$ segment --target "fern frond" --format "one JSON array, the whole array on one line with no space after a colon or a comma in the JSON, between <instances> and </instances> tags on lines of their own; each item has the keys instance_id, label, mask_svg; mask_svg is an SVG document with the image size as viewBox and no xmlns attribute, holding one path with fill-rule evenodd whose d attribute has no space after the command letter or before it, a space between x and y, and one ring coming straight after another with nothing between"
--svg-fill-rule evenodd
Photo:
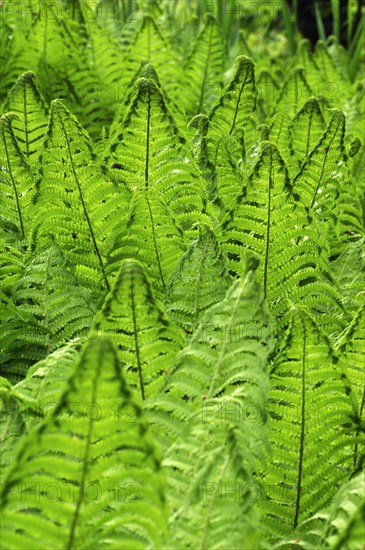
<instances>
[{"instance_id":1,"label":"fern frond","mask_svg":"<svg viewBox=\"0 0 365 550\"><path fill-rule=\"evenodd\" d=\"M200 226L198 238L190 246L188 250L181 258L174 272L170 278L167 291L167 306L168 314L175 323L182 327L189 333L194 333L205 311L213 305L223 299L229 285L229 280L225 256L213 231L208 226Z\"/></svg>"},{"instance_id":2,"label":"fern frond","mask_svg":"<svg viewBox=\"0 0 365 550\"><path fill-rule=\"evenodd\" d=\"M291 144L291 148L297 161L297 168L299 169L302 164L307 158L312 151L324 132L324 121L319 102L314 98L312 98L307 101L303 107L294 118L291 127L290 138Z\"/></svg>"},{"instance_id":3,"label":"fern frond","mask_svg":"<svg viewBox=\"0 0 365 550\"><path fill-rule=\"evenodd\" d=\"M291 322L280 350L275 358L271 371L271 379L268 410L271 418L271 443L272 455L266 466L264 474L267 498L261 505L266 514L266 525L275 538L288 534L302 521L308 518L328 504L335 491L336 484L341 484L347 479L351 470L351 454L349 450L353 437L346 432L343 426L352 419L352 408L341 375L341 371L337 364L337 358L327 338L323 336L318 327L305 311L297 308L292 308Z\"/></svg>"},{"instance_id":4,"label":"fern frond","mask_svg":"<svg viewBox=\"0 0 365 550\"><path fill-rule=\"evenodd\" d=\"M329 506L298 526L297 533L294 538L278 545L274 548L302 548L309 550L316 548L336 550L362 550L364 545L365 533L364 521L365 515L365 502L364 493L365 477L363 471L360 474L343 485L334 496L332 503Z\"/></svg>"},{"instance_id":5,"label":"fern frond","mask_svg":"<svg viewBox=\"0 0 365 550\"><path fill-rule=\"evenodd\" d=\"M365 236L360 239L357 239L353 242L349 242L340 255L331 262L331 267L334 277L342 291L342 299L345 309L353 315L364 301L365 297L365 290L364 286L365 274Z\"/></svg>"},{"instance_id":6,"label":"fern frond","mask_svg":"<svg viewBox=\"0 0 365 550\"><path fill-rule=\"evenodd\" d=\"M166 387L166 394L151 407L150 417L157 424L167 422L163 432L170 435L171 445L165 454L164 464L168 471L172 512L171 535L173 547L202 548L219 548L223 539L227 548L256 547L260 535L255 526L257 519L251 503L255 485L251 473L262 460L266 443L264 427L266 420L266 398L268 386L266 359L273 347L271 319L268 313L262 291L255 280L251 265L246 273L244 279L235 281L222 301L206 311L190 341L178 356L172 373ZM172 418L164 418L164 411L170 411Z\"/></svg>"},{"instance_id":7,"label":"fern frond","mask_svg":"<svg viewBox=\"0 0 365 550\"><path fill-rule=\"evenodd\" d=\"M345 121L344 113L334 108L328 127L293 181L294 188L300 197L300 201L310 210L316 212L318 218L325 221L330 220L330 229L334 234L330 236L331 254L339 253L343 247L342 243L348 241L348 230L356 231L360 234L364 233L360 219L359 205L355 197L347 189L349 177L349 173L344 145Z\"/></svg>"},{"instance_id":8,"label":"fern frond","mask_svg":"<svg viewBox=\"0 0 365 550\"><path fill-rule=\"evenodd\" d=\"M1 448L0 459L0 478L1 486L7 469L14 459L16 446L20 436L24 429L24 420L21 413L22 405L22 400L14 391L12 385L7 379L0 377L0 442Z\"/></svg>"},{"instance_id":9,"label":"fern frond","mask_svg":"<svg viewBox=\"0 0 365 550\"><path fill-rule=\"evenodd\" d=\"M34 424L38 424L44 419L49 419L57 404L59 396L78 358L81 345L80 340L75 340L54 352L47 357L30 368L25 379L12 386L6 379L1 379L0 403L1 443L1 482L6 474L6 470L12 463L15 457L18 443Z\"/></svg>"},{"instance_id":10,"label":"fern frond","mask_svg":"<svg viewBox=\"0 0 365 550\"><path fill-rule=\"evenodd\" d=\"M351 395L354 408L354 415L358 420L358 426L356 432L357 436L353 456L354 471L358 470L364 466L365 460L365 370L365 307L363 303L356 313L348 328L338 340L336 344L336 350L339 355L339 362L349 383L349 394Z\"/></svg>"},{"instance_id":11,"label":"fern frond","mask_svg":"<svg viewBox=\"0 0 365 550\"><path fill-rule=\"evenodd\" d=\"M306 79L304 69L300 68L291 70L283 85L277 100L275 108L275 112L284 111L292 118L302 109L304 105L314 94L309 85Z\"/></svg>"},{"instance_id":12,"label":"fern frond","mask_svg":"<svg viewBox=\"0 0 365 550\"><path fill-rule=\"evenodd\" d=\"M319 83L322 79L322 75L316 61L315 57L312 52L312 48L310 43L308 39L302 39L298 45L297 51L293 65L295 66L304 68L305 72L305 77L308 84L310 88L314 91L318 90ZM328 82L332 82L331 80Z\"/></svg>"},{"instance_id":13,"label":"fern frond","mask_svg":"<svg viewBox=\"0 0 365 550\"><path fill-rule=\"evenodd\" d=\"M100 312L96 315L91 335L100 334L105 334L112 340L118 353L128 383L131 387L136 389L143 400L157 394L165 382L166 375L170 370L176 353L182 347L183 339L182 334L167 318L160 303L155 300L150 284L139 262L131 259L123 263L117 278L111 291L108 295Z\"/></svg>"},{"instance_id":14,"label":"fern frond","mask_svg":"<svg viewBox=\"0 0 365 550\"><path fill-rule=\"evenodd\" d=\"M164 300L166 295L168 281L185 249L184 236L170 209L166 207L156 188L156 186L148 190L143 189L134 192L131 200L129 217L122 234L116 237L115 244L108 260L108 270L119 271L122 259L133 258L141 262L145 269L156 295L159 299Z\"/></svg>"},{"instance_id":15,"label":"fern frond","mask_svg":"<svg viewBox=\"0 0 365 550\"><path fill-rule=\"evenodd\" d=\"M105 257L113 241L115 228L120 221L121 213L125 213L125 205L121 194L109 180L107 174L98 161L88 135L75 118L64 106L61 101L55 100L51 105L50 118L39 160L40 168L35 199L35 214L33 236L33 244L38 251L46 248L55 240L86 280L95 284L95 278L109 290L109 284L105 269Z\"/></svg>"},{"instance_id":16,"label":"fern frond","mask_svg":"<svg viewBox=\"0 0 365 550\"><path fill-rule=\"evenodd\" d=\"M203 208L203 186L199 172L193 161L186 138L181 134L160 90L155 74L151 66L147 66L144 73L149 78L143 77L136 82L136 93L120 126L110 146L110 155L107 160L110 165L118 168L120 172L120 178L124 180L130 189L148 189L156 186L166 205L170 208L177 218L181 218L184 228L191 226L197 219Z\"/></svg>"},{"instance_id":17,"label":"fern frond","mask_svg":"<svg viewBox=\"0 0 365 550\"><path fill-rule=\"evenodd\" d=\"M95 311L95 296L92 290L81 286L75 275L74 270L58 247L54 246L33 259L12 289L12 299L16 308L9 309L5 306L3 314L6 321L0 337L0 348L2 352L2 357L0 361L1 371L4 376L24 375L30 365L38 361L64 343L75 337L85 337L89 331Z\"/></svg>"},{"instance_id":18,"label":"fern frond","mask_svg":"<svg viewBox=\"0 0 365 550\"><path fill-rule=\"evenodd\" d=\"M317 85L320 84L320 93L325 97L328 102L330 107L336 107L338 100L338 96L339 90L346 98L346 96L350 98L352 94L351 88L351 84L348 79L346 74L338 69L325 43L321 40L319 40L316 45L315 51L313 57L319 69L320 79Z\"/></svg>"},{"instance_id":19,"label":"fern frond","mask_svg":"<svg viewBox=\"0 0 365 550\"><path fill-rule=\"evenodd\" d=\"M34 183L33 176L17 142L12 125L17 116L10 113L0 117L1 136L0 147L0 162L1 166L0 185L0 203L1 207L0 222L0 230L3 237L9 236L12 241L15 237L16 240L24 239L29 236L30 228L30 214L29 209Z\"/></svg>"},{"instance_id":20,"label":"fern frond","mask_svg":"<svg viewBox=\"0 0 365 550\"><path fill-rule=\"evenodd\" d=\"M290 302L297 303L304 301L320 315L331 305L337 313L341 312L339 307L340 299L339 291L332 282L327 257L326 243L317 226L314 219L309 220L305 210L296 203L286 166L276 147L269 142L264 142L257 162L250 175L246 186L238 198L236 205L226 217L222 225L222 240L229 259L229 268L236 273L240 272L239 264L247 250L253 252L260 260L257 276L262 285L272 311L278 318L284 315L281 321L284 324L286 312ZM331 323L335 321L332 311Z\"/></svg>"},{"instance_id":21,"label":"fern frond","mask_svg":"<svg viewBox=\"0 0 365 550\"><path fill-rule=\"evenodd\" d=\"M160 78L162 87L173 100L181 99L181 90L184 86L184 80L180 65L168 40L161 32L153 17L149 15L144 15L138 26L133 39L128 49L125 53L125 79L124 84L129 84L133 76L135 76L141 66L149 63L153 65Z\"/></svg>"},{"instance_id":22,"label":"fern frond","mask_svg":"<svg viewBox=\"0 0 365 550\"><path fill-rule=\"evenodd\" d=\"M184 93L187 105L186 110L191 116L201 113L206 113L212 102L212 97L220 94L223 83L222 80L223 71L224 51L222 38L216 21L213 16L208 16L202 29L197 37L191 53L186 62L185 73L185 77L187 84L187 89Z\"/></svg>"},{"instance_id":23,"label":"fern frond","mask_svg":"<svg viewBox=\"0 0 365 550\"><path fill-rule=\"evenodd\" d=\"M255 74L253 62L248 58L244 56L239 56L236 60L236 70L232 79L223 92L221 97L213 107L208 114L210 121L208 135L211 151L210 156L213 160L215 156L216 143L226 136L235 136L244 157L245 146L244 129L250 116L256 107L257 92L255 82Z\"/></svg>"},{"instance_id":24,"label":"fern frond","mask_svg":"<svg viewBox=\"0 0 365 550\"><path fill-rule=\"evenodd\" d=\"M25 158L31 166L36 166L38 150L47 127L48 120L46 103L37 86L35 74L29 71L23 74L18 80L9 92L4 108L4 112L12 112L18 115L19 118L14 118L12 122L12 128L18 144Z\"/></svg>"},{"instance_id":25,"label":"fern frond","mask_svg":"<svg viewBox=\"0 0 365 550\"><path fill-rule=\"evenodd\" d=\"M2 548L84 548L92 546L115 548L126 547L140 549L150 546L160 549L166 532L163 484L159 463L144 415L124 380L116 354L109 341L98 339L88 343L64 390L50 419L35 427L24 439L11 469L6 477L2 492Z\"/></svg>"},{"instance_id":26,"label":"fern frond","mask_svg":"<svg viewBox=\"0 0 365 550\"><path fill-rule=\"evenodd\" d=\"M267 120L270 115L271 117L273 106L275 105L280 88L280 87L276 80L271 73L267 70L261 70L257 76L257 90L258 92L257 105L261 120Z\"/></svg>"}]
</instances>

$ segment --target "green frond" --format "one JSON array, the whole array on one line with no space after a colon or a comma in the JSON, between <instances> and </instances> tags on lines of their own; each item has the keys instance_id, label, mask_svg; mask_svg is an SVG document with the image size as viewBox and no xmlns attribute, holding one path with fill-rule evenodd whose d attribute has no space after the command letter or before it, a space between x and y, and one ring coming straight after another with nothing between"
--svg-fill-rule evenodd
<instances>
[{"instance_id":1,"label":"green frond","mask_svg":"<svg viewBox=\"0 0 365 550\"><path fill-rule=\"evenodd\" d=\"M355 443L353 464L355 472L363 467L365 462L365 367L365 307L363 303L356 313L348 328L338 340L336 344L336 350L340 356L339 363L343 367L344 376L348 385L348 392L352 400L354 411L354 415L358 422L357 431L357 439Z\"/></svg>"},{"instance_id":2,"label":"green frond","mask_svg":"<svg viewBox=\"0 0 365 550\"><path fill-rule=\"evenodd\" d=\"M178 219L182 219L184 229L190 227L197 219L203 208L203 186L199 172L194 163L186 138L181 134L160 90L156 79L150 69L149 78L143 77L136 82L136 93L123 120L120 125L110 146L110 152L107 162L113 168L118 169L121 181L125 181L131 191L156 187L164 201Z\"/></svg>"},{"instance_id":3,"label":"green frond","mask_svg":"<svg viewBox=\"0 0 365 550\"><path fill-rule=\"evenodd\" d=\"M12 127L15 136L20 149L22 153L30 165L36 167L37 159L37 154L47 127L48 120L46 103L37 86L35 74L29 70L21 76L9 92L4 108L4 112L12 112L19 116L13 118Z\"/></svg>"},{"instance_id":4,"label":"green frond","mask_svg":"<svg viewBox=\"0 0 365 550\"><path fill-rule=\"evenodd\" d=\"M307 158L319 141L324 131L324 121L319 102L314 98L310 98L305 104L301 110L297 113L292 122L290 136L291 144L291 148L297 161L297 168L299 169L302 164Z\"/></svg>"},{"instance_id":5,"label":"green frond","mask_svg":"<svg viewBox=\"0 0 365 550\"><path fill-rule=\"evenodd\" d=\"M291 146L290 134L292 123L292 118L285 109L277 112L272 116L270 125L268 138L278 149L287 166L289 173L293 171L292 167L294 162L293 157L293 152Z\"/></svg>"},{"instance_id":6,"label":"green frond","mask_svg":"<svg viewBox=\"0 0 365 550\"><path fill-rule=\"evenodd\" d=\"M1 443L1 483L6 474L6 470L12 463L15 457L18 443L31 427L45 419L49 419L58 402L59 396L78 358L81 345L80 340L75 340L54 352L30 368L25 379L12 386L8 380L1 379L0 403Z\"/></svg>"},{"instance_id":7,"label":"green frond","mask_svg":"<svg viewBox=\"0 0 365 550\"><path fill-rule=\"evenodd\" d=\"M101 311L96 315L91 335L105 334L113 341L123 368L124 375L132 388L136 389L143 400L156 395L165 383L166 375L170 370L175 356L183 344L182 332L169 321L160 303L155 300L150 284L140 263L135 260L128 260L123 263L112 289L106 298Z\"/></svg>"},{"instance_id":8,"label":"green frond","mask_svg":"<svg viewBox=\"0 0 365 550\"><path fill-rule=\"evenodd\" d=\"M344 146L345 124L345 118L343 112L338 109L334 109L326 130L294 179L293 184L295 191L299 196L302 204L317 215L318 219L326 221L330 220L330 241L332 254L340 252L343 248L343 243L349 240L349 230L363 234L364 230L361 224L359 203L356 196L348 189L349 181L349 170Z\"/></svg>"},{"instance_id":9,"label":"green frond","mask_svg":"<svg viewBox=\"0 0 365 550\"><path fill-rule=\"evenodd\" d=\"M143 189L135 191L132 197L129 216L122 233L116 236L115 243L108 259L108 271L119 272L121 261L128 258L134 258L142 263L152 285L154 292L159 299L164 300L166 295L168 281L185 249L184 235L172 212L164 203L156 187L147 190Z\"/></svg>"},{"instance_id":10,"label":"green frond","mask_svg":"<svg viewBox=\"0 0 365 550\"><path fill-rule=\"evenodd\" d=\"M25 437L4 483L2 494L3 513L2 518L2 548L84 548L88 547L111 548L161 548L166 529L165 522L164 488L159 462L143 413L126 384L114 349L108 340L98 339L89 342L73 372L50 418L36 427Z\"/></svg>"},{"instance_id":11,"label":"green frond","mask_svg":"<svg viewBox=\"0 0 365 550\"><path fill-rule=\"evenodd\" d=\"M210 122L208 135L211 150L210 157L213 160L215 156L216 145L223 137L234 136L241 147L241 156L244 156L245 146L244 129L247 123L247 120L254 110L256 106L257 92L255 82L255 72L253 62L248 58L244 56L239 56L236 60L236 69L233 78L224 90L221 97L212 108L208 114Z\"/></svg>"},{"instance_id":12,"label":"green frond","mask_svg":"<svg viewBox=\"0 0 365 550\"><path fill-rule=\"evenodd\" d=\"M365 299L365 289L364 285L365 275L365 236L348 243L340 255L336 257L331 263L331 267L334 277L342 291L342 299L344 306L349 313L354 314Z\"/></svg>"},{"instance_id":13,"label":"green frond","mask_svg":"<svg viewBox=\"0 0 365 550\"><path fill-rule=\"evenodd\" d=\"M185 79L187 83L187 89L185 93L187 106L185 111L192 116L201 113L206 113L211 106L213 98L220 95L223 84L222 77L224 66L224 50L222 38L217 22L213 16L208 16L202 29L196 39L192 50L186 62L185 73Z\"/></svg>"},{"instance_id":14,"label":"green frond","mask_svg":"<svg viewBox=\"0 0 365 550\"><path fill-rule=\"evenodd\" d=\"M18 247L10 244L0 237L0 291L4 293L8 296L11 294L11 290L14 284L18 281L22 274L25 267L25 262L22 250Z\"/></svg>"},{"instance_id":15,"label":"green frond","mask_svg":"<svg viewBox=\"0 0 365 550\"><path fill-rule=\"evenodd\" d=\"M0 365L2 375L11 377L24 376L29 366L41 359L64 343L75 337L86 337L88 333L96 309L95 302L95 294L92 289L81 286L75 275L74 269L65 256L56 245L34 258L24 270L22 275L12 288L11 295L13 307L2 306L1 316L5 322L0 337L1 360Z\"/></svg>"},{"instance_id":16,"label":"green frond","mask_svg":"<svg viewBox=\"0 0 365 550\"><path fill-rule=\"evenodd\" d=\"M292 118L302 109L304 105L314 94L307 81L304 69L300 68L296 68L290 71L289 75L283 84L275 106L275 112L284 111Z\"/></svg>"},{"instance_id":17,"label":"green frond","mask_svg":"<svg viewBox=\"0 0 365 550\"><path fill-rule=\"evenodd\" d=\"M313 57L319 69L319 74L321 78L317 84L319 87L321 93L329 103L330 107L336 107L338 100L338 94L340 93L347 97L351 97L351 85L347 75L338 69L327 47L322 40L319 40L316 45L315 53Z\"/></svg>"},{"instance_id":18,"label":"green frond","mask_svg":"<svg viewBox=\"0 0 365 550\"><path fill-rule=\"evenodd\" d=\"M160 78L162 86L171 97L176 100L182 97L180 91L184 83L183 73L178 60L166 37L162 35L161 31L153 18L149 15L144 15L137 27L134 38L131 42L130 46L125 53L125 77L124 84L128 84L141 66L150 63L153 65Z\"/></svg>"},{"instance_id":19,"label":"green frond","mask_svg":"<svg viewBox=\"0 0 365 550\"><path fill-rule=\"evenodd\" d=\"M304 310L293 308L289 327L284 340L271 368L269 403L268 411L270 416L271 457L267 462L263 476L267 499L259 504L266 513L265 524L274 540L292 532L300 523L328 504L335 493L335 488L349 477L351 470L351 459L350 446L354 438L345 428L346 423L351 422L352 409L335 355L328 340Z\"/></svg>"},{"instance_id":20,"label":"green frond","mask_svg":"<svg viewBox=\"0 0 365 550\"><path fill-rule=\"evenodd\" d=\"M109 290L109 284L105 269L105 258L113 242L115 227L121 220L121 211L125 213L125 203L122 195L123 191L118 192L116 186L109 181L105 169L99 163L88 135L76 119L64 106L61 101L55 100L51 105L49 125L44 140L39 159L40 165L34 211L33 245L38 251L47 248L54 240L70 258L78 273L89 282L98 279L97 285L103 284Z\"/></svg>"},{"instance_id":21,"label":"green frond","mask_svg":"<svg viewBox=\"0 0 365 550\"><path fill-rule=\"evenodd\" d=\"M199 226L199 234L197 239L192 243L187 251L181 258L169 281L166 300L168 313L172 320L190 334L194 333L205 311L213 305L223 299L229 285L229 279L225 256L213 231L208 226Z\"/></svg>"},{"instance_id":22,"label":"green frond","mask_svg":"<svg viewBox=\"0 0 365 550\"><path fill-rule=\"evenodd\" d=\"M268 379L266 360L273 347L273 321L268 313L262 290L249 266L244 278L233 283L223 300L206 311L190 341L177 357L174 370L169 378L164 395L150 406L149 416L156 424L167 423L158 431L170 435L171 444L165 455L164 463L168 476L172 512L171 519L171 543L173 548L212 548L219 547L224 539L226 548L239 548L243 543L255 548L261 535L255 526L257 519L253 506L256 487L250 471L257 468L265 453L266 437L264 428ZM169 410L172 418L164 420L164 412Z\"/></svg>"},{"instance_id":23,"label":"green frond","mask_svg":"<svg viewBox=\"0 0 365 550\"><path fill-rule=\"evenodd\" d=\"M80 338L76 338L62 346L58 346L58 349L49 354L46 358L39 361L30 367L25 378L13 386L15 392L28 401L32 400L32 407L26 408L23 404L16 410L22 413L25 426L27 431L42 420L49 420L51 417L58 403L60 395L67 383L74 367L80 357L80 353L84 339Z\"/></svg>"},{"instance_id":24,"label":"green frond","mask_svg":"<svg viewBox=\"0 0 365 550\"><path fill-rule=\"evenodd\" d=\"M10 113L0 117L1 136L0 147L0 163L1 167L0 184L1 207L0 222L0 233L3 238L14 240L21 240L29 237L30 227L30 214L29 210L34 184L33 176L17 142L13 127L13 121L18 118L17 115Z\"/></svg>"},{"instance_id":25,"label":"green frond","mask_svg":"<svg viewBox=\"0 0 365 550\"><path fill-rule=\"evenodd\" d=\"M280 87L277 81L274 77L269 71L265 69L259 72L257 76L257 94L258 92L257 104L258 110L260 114L261 119L265 120L271 116L273 107L275 105L280 88Z\"/></svg>"},{"instance_id":26,"label":"green frond","mask_svg":"<svg viewBox=\"0 0 365 550\"><path fill-rule=\"evenodd\" d=\"M243 190L237 200L236 205L227 215L222 225L222 240L229 259L229 267L233 273L240 273L240 263L248 250L254 253L260 260L257 276L262 285L272 311L277 318L284 317L281 321L285 325L286 313L291 302L296 304L305 301L311 309L321 315L331 305L333 309L329 324L336 323L335 316L341 313L339 291L332 282L329 265L326 241L314 219L309 219L307 213L295 200L287 169L275 145L269 142L263 142L258 160L248 179L247 185Z\"/></svg>"},{"instance_id":27,"label":"green frond","mask_svg":"<svg viewBox=\"0 0 365 550\"><path fill-rule=\"evenodd\" d=\"M13 462L17 443L24 429L24 420L21 413L22 405L22 399L15 393L11 384L8 380L0 377L0 444L1 448L0 459L0 481L2 486L5 474L8 467Z\"/></svg>"},{"instance_id":28,"label":"green frond","mask_svg":"<svg viewBox=\"0 0 365 550\"><path fill-rule=\"evenodd\" d=\"M320 70L318 66L314 54L313 56L311 45L308 39L302 39L298 45L296 56L294 62L294 67L300 67L304 68L305 72L305 77L308 84L310 88L314 91L318 91L319 82L321 81L322 77Z\"/></svg>"},{"instance_id":29,"label":"green frond","mask_svg":"<svg viewBox=\"0 0 365 550\"><path fill-rule=\"evenodd\" d=\"M312 550L316 548L335 550L362 550L364 544L365 534L365 502L364 493L365 477L363 471L357 476L342 485L335 495L332 502L329 506L298 526L297 534L294 538L274 547L277 548L302 548L306 550Z\"/></svg>"}]
</instances>

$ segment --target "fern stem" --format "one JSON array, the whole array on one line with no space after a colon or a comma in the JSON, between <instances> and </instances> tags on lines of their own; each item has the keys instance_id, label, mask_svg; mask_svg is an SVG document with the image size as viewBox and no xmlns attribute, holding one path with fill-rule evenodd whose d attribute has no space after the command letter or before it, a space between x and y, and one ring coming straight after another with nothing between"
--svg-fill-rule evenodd
<instances>
[{"instance_id":1,"label":"fern stem","mask_svg":"<svg viewBox=\"0 0 365 550\"><path fill-rule=\"evenodd\" d=\"M10 162L8 149L7 144L5 137L4 127L2 127L2 134L4 145L6 155L6 159L9 173L13 188L16 202L18 215L20 224L21 231L21 235L23 239L25 238L25 234L23 220L21 211L20 206L19 198L11 167Z\"/></svg>"},{"instance_id":2,"label":"fern stem","mask_svg":"<svg viewBox=\"0 0 365 550\"><path fill-rule=\"evenodd\" d=\"M273 185L272 178L272 153L270 159L269 185L268 190L268 211L267 216L266 239L265 250L264 273L264 280L263 284L264 290L264 297L266 300L267 292L267 283L268 273L269 253L270 235L271 225L271 190Z\"/></svg>"},{"instance_id":3,"label":"fern stem","mask_svg":"<svg viewBox=\"0 0 365 550\"><path fill-rule=\"evenodd\" d=\"M138 333L137 321L135 313L135 307L136 309L134 298L134 279L132 276L131 283L131 294L132 308L133 328L133 332L135 345L137 365L141 394L142 400L145 400L145 394L143 378L142 373L142 368L140 354L139 350Z\"/></svg>"},{"instance_id":4,"label":"fern stem","mask_svg":"<svg viewBox=\"0 0 365 550\"><path fill-rule=\"evenodd\" d=\"M310 205L310 209L312 209L322 180L325 168L327 158L331 147L337 133L336 129L327 148L326 148L324 152L325 152L322 165L320 177L319 177L317 185ZM338 128L339 124L338 122L337 129Z\"/></svg>"},{"instance_id":5,"label":"fern stem","mask_svg":"<svg viewBox=\"0 0 365 550\"><path fill-rule=\"evenodd\" d=\"M160 275L163 288L165 293L167 292L165 283L161 264L159 251L157 243L155 228L154 220L152 211L150 203L148 198L146 195L146 202L147 202L150 214L152 230L152 234L154 247L156 255L156 257L158 268Z\"/></svg>"},{"instance_id":6,"label":"fern stem","mask_svg":"<svg viewBox=\"0 0 365 550\"><path fill-rule=\"evenodd\" d=\"M69 140L65 129L62 120L60 120L66 141L69 155L73 173L78 189L80 198L89 230L91 236L95 251L97 255L98 259L106 286L108 293L110 290L110 286L107 278L105 272L103 263L93 230L89 216L86 207L80 184L75 168L72 156L71 151Z\"/></svg>"},{"instance_id":7,"label":"fern stem","mask_svg":"<svg viewBox=\"0 0 365 550\"><path fill-rule=\"evenodd\" d=\"M231 136L234 129L238 113L240 102L243 91L246 84L247 78L247 74L243 82L242 83L239 93L239 95L236 104L234 116L231 127L229 133Z\"/></svg>"},{"instance_id":8,"label":"fern stem","mask_svg":"<svg viewBox=\"0 0 365 550\"><path fill-rule=\"evenodd\" d=\"M302 382L301 394L301 431L300 440L299 459L298 470L297 487L296 494L295 513L293 525L293 529L297 528L300 510L301 488L303 469L304 442L305 436L305 432L306 394L306 389L305 385L306 379L306 328L303 322L303 337L302 360L302 377L301 384Z\"/></svg>"},{"instance_id":9,"label":"fern stem","mask_svg":"<svg viewBox=\"0 0 365 550\"><path fill-rule=\"evenodd\" d=\"M24 118L25 136L25 140L26 150L27 160L29 157L29 139L28 130L27 125L28 127L27 120L27 110L26 91L26 87L24 84L23 89L23 96L24 114Z\"/></svg>"},{"instance_id":10,"label":"fern stem","mask_svg":"<svg viewBox=\"0 0 365 550\"><path fill-rule=\"evenodd\" d=\"M151 108L151 104L150 89L148 85L148 103L147 110L146 133L146 142L145 165L145 185L146 189L148 188L149 174L149 165L150 133L150 128Z\"/></svg>"}]
</instances>

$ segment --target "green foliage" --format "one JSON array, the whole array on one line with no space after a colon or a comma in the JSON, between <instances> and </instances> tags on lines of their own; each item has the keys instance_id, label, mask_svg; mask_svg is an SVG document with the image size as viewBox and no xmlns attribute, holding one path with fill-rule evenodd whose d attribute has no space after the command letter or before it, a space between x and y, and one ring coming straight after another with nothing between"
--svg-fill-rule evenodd
<instances>
[{"instance_id":1,"label":"green foliage","mask_svg":"<svg viewBox=\"0 0 365 550\"><path fill-rule=\"evenodd\" d=\"M0 180L0 391L2 530L0 549L228 549L363 549L365 435L365 313L365 151L363 132L365 121L365 83L359 69L365 61L356 42L345 51L334 37L318 42L313 52L307 40L298 40L292 20L286 21L286 38L277 31L284 2L270 10L266 2L172 0L20 2L0 2L1 95ZM350 35L358 40L364 25Z\"/></svg>"}]
</instances>

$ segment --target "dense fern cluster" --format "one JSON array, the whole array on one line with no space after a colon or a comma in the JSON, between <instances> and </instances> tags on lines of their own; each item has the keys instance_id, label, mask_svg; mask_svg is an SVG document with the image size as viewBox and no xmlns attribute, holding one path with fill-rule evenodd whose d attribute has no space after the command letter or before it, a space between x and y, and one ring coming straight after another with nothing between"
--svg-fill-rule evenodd
<instances>
[{"instance_id":1,"label":"dense fern cluster","mask_svg":"<svg viewBox=\"0 0 365 550\"><path fill-rule=\"evenodd\" d=\"M287 548L364 550L365 372L365 171L364 166L365 82L346 78L347 52L333 40L318 43L314 53L305 40L299 42L295 58L256 56L244 33L228 35L219 13L196 19L191 2L176 0L19 2L1 3L1 65L0 210L1 494L1 549L248 549Z\"/></svg>"}]
</instances>

